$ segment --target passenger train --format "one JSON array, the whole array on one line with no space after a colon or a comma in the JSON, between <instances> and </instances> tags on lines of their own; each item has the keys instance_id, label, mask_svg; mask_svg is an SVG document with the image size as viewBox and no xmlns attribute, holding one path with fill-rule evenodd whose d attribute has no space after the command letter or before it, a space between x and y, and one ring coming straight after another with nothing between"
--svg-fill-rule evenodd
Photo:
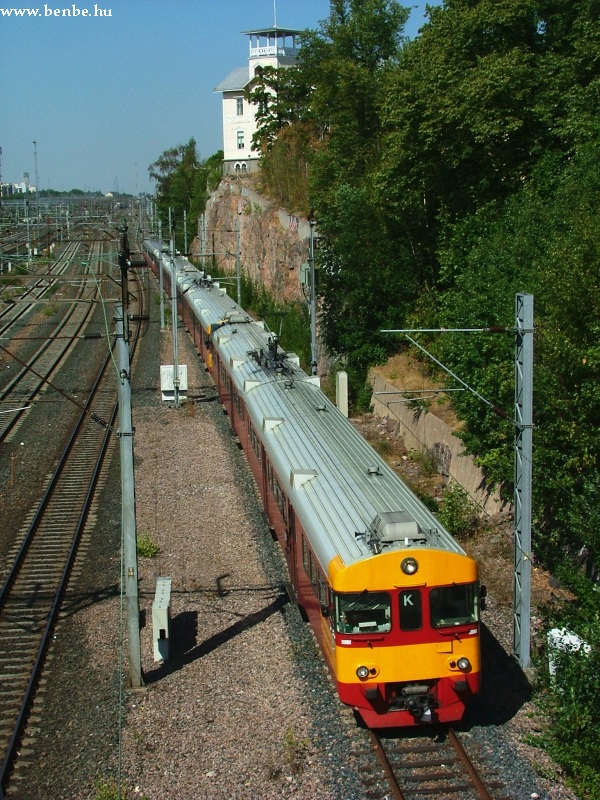
<instances>
[{"instance_id":1,"label":"passenger train","mask_svg":"<svg viewBox=\"0 0 600 800\"><path fill-rule=\"evenodd\" d=\"M156 273L162 268L166 287L174 273L178 296L178 310L214 380L220 399L254 473L268 519L285 553L291 579L290 591L307 615L332 674L341 701L354 709L369 728L385 728L461 720L467 703L480 690L480 592L477 566L436 518L371 447L319 388L319 378L305 374L296 355L285 352L263 322L254 320L227 293L221 285L181 256L171 257L156 240L143 241L144 258Z\"/></svg>"}]
</instances>

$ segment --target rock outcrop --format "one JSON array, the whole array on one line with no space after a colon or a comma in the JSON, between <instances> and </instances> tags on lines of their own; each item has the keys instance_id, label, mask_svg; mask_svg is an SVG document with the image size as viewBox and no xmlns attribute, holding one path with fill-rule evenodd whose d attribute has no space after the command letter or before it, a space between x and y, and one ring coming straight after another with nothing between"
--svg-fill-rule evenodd
<instances>
[{"instance_id":1,"label":"rock outcrop","mask_svg":"<svg viewBox=\"0 0 600 800\"><path fill-rule=\"evenodd\" d=\"M308 259L309 224L305 218L289 214L274 203L256 192L245 179L227 175L207 203L205 214L206 242L205 251L209 265L213 255L219 268L232 275L236 275L236 232L239 228L239 245L241 272L252 282L267 288L277 302L305 299L300 282L300 268ZM197 240L194 244L195 251L201 255L201 243Z\"/></svg>"}]
</instances>

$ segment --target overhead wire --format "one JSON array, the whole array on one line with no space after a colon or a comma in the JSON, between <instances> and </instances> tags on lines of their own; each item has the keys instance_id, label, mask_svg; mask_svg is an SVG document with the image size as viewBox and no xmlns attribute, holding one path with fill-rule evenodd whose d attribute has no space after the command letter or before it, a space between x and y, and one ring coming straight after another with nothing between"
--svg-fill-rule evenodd
<instances>
[{"instance_id":1,"label":"overhead wire","mask_svg":"<svg viewBox=\"0 0 600 800\"><path fill-rule=\"evenodd\" d=\"M403 334L415 347L421 351L437 365L482 402L494 411L498 416L512 423L515 428L519 427L517 420L512 420L505 411L486 398L441 362L404 330L400 331L382 330L381 333L389 334L394 332ZM464 332L515 333L514 329L497 326L491 326L486 328L443 329L416 329L410 332L417 333ZM577 501L591 514L594 512L590 505L579 495L555 482L554 486L561 495L571 501L576 497ZM488 516L491 522L495 524L491 515L454 476L449 473L450 477L465 491L470 500ZM522 552L523 556L533 561L533 554ZM533 468L533 460L521 455ZM513 446L513 455L517 447ZM393 341L388 335L388 341ZM427 446L422 441L422 446Z\"/></svg>"}]
</instances>

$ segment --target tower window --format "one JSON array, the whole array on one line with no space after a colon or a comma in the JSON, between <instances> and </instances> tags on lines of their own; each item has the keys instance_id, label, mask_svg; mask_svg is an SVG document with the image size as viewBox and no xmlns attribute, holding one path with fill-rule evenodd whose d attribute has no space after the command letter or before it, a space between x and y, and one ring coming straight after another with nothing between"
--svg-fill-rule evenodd
<instances>
[{"instance_id":1,"label":"tower window","mask_svg":"<svg viewBox=\"0 0 600 800\"><path fill-rule=\"evenodd\" d=\"M240 149L244 149L244 131L242 130L238 130L237 133L237 148Z\"/></svg>"},{"instance_id":2,"label":"tower window","mask_svg":"<svg viewBox=\"0 0 600 800\"><path fill-rule=\"evenodd\" d=\"M243 98L238 98L236 99L237 109L237 115L239 116L243 115L244 111L243 104Z\"/></svg>"}]
</instances>

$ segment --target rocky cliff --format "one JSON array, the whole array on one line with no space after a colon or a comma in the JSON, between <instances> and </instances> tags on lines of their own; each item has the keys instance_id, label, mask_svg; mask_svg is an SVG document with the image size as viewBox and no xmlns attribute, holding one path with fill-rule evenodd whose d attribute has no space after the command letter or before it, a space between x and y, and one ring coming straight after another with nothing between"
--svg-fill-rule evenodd
<instances>
[{"instance_id":1,"label":"rocky cliff","mask_svg":"<svg viewBox=\"0 0 600 800\"><path fill-rule=\"evenodd\" d=\"M246 178L227 176L222 181L207 203L205 214L206 243L205 250L209 263L213 253L217 265L231 275L236 275L236 229L239 228L239 248L242 274L253 282L267 287L277 302L304 299L299 279L301 265L308 260L309 225L306 219L289 214L274 203L257 193ZM195 252L201 255L201 244L197 239L194 245Z\"/></svg>"}]
</instances>

